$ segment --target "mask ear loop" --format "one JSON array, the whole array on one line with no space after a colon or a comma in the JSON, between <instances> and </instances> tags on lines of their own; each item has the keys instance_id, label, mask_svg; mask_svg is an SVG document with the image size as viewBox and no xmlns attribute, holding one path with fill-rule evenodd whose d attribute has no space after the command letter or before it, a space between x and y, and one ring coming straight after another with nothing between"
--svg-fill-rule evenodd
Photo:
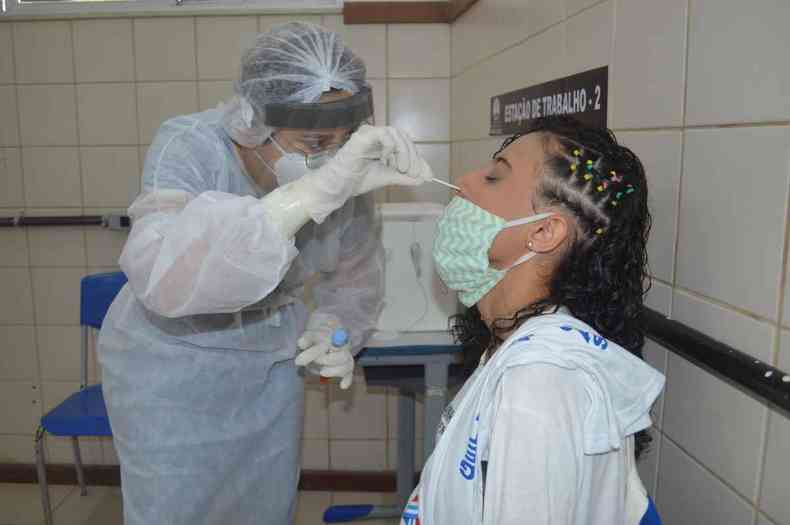
<instances>
[{"instance_id":1,"label":"mask ear loop","mask_svg":"<svg viewBox=\"0 0 790 525\"><path fill-rule=\"evenodd\" d=\"M528 224L541 221L555 214L552 212L546 212L528 217L507 222L504 227L507 228ZM530 251L519 258L504 271L508 271L532 259L537 253L531 250L531 242L527 245Z\"/></svg>"}]
</instances>

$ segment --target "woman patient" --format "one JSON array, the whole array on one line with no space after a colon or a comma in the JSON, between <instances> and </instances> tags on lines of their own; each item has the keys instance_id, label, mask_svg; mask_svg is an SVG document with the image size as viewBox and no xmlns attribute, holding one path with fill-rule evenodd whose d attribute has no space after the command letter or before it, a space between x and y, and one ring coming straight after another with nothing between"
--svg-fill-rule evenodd
<instances>
[{"instance_id":1,"label":"woman patient","mask_svg":"<svg viewBox=\"0 0 790 525\"><path fill-rule=\"evenodd\" d=\"M460 342L485 349L477 369L444 413L434 449L401 520L405 525L526 524L579 525L636 525L658 521L634 464L650 439L644 431L651 425L649 409L664 386L664 377L640 359L644 338L639 322L648 283L646 245L651 222L644 168L632 151L618 144L610 130L593 128L564 116L538 120L527 133L507 139L488 166L459 178L459 188L439 224L433 255L441 277L470 309L455 320L455 333Z\"/></svg>"}]
</instances>

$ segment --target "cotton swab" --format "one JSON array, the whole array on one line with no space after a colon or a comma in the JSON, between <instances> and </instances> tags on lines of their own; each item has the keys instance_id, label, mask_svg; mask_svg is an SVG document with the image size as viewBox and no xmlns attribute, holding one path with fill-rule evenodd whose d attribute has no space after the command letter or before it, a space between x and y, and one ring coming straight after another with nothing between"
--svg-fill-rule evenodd
<instances>
[{"instance_id":1,"label":"cotton swab","mask_svg":"<svg viewBox=\"0 0 790 525\"><path fill-rule=\"evenodd\" d=\"M460 191L459 187L449 183L437 178L431 178L432 182L442 185L455 191Z\"/></svg>"}]
</instances>

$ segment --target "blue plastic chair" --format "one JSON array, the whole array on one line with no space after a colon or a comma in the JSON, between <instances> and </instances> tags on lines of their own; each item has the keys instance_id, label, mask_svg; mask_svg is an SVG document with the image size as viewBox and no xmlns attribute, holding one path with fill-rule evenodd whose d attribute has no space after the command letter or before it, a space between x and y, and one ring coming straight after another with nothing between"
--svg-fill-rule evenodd
<instances>
[{"instance_id":1,"label":"blue plastic chair","mask_svg":"<svg viewBox=\"0 0 790 525\"><path fill-rule=\"evenodd\" d=\"M81 281L80 310L80 323L82 330L81 353L81 377L80 390L73 394L44 416L36 433L35 448L38 476L46 525L52 525L53 521L46 475L43 438L46 433L56 436L71 436L74 452L75 466L82 496L87 494L78 439L81 436L111 436L112 434L100 384L89 386L87 376L89 331L93 329L98 331L110 306L118 293L128 281L122 271L85 276Z\"/></svg>"}]
</instances>

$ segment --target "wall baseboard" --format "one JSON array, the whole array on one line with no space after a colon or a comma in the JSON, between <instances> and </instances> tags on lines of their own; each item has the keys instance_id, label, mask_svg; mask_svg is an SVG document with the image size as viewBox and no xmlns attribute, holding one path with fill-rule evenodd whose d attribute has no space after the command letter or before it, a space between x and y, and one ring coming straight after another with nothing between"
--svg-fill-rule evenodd
<instances>
[{"instance_id":1,"label":"wall baseboard","mask_svg":"<svg viewBox=\"0 0 790 525\"><path fill-rule=\"evenodd\" d=\"M416 1L409 1L405 2L393 1L380 2L376 1L352 1L344 2L343 12L344 23L348 25L357 24L419 23L452 23L479 0Z\"/></svg>"},{"instance_id":2,"label":"wall baseboard","mask_svg":"<svg viewBox=\"0 0 790 525\"><path fill-rule=\"evenodd\" d=\"M309 491L366 492L396 492L396 477L394 471L371 472L353 471L302 470L298 489ZM86 484L94 486L120 486L120 470L119 466L84 465ZM20 464L6 463L0 465L0 483L38 483L35 464ZM47 480L50 485L77 485L76 471L72 465L47 465Z\"/></svg>"}]
</instances>

